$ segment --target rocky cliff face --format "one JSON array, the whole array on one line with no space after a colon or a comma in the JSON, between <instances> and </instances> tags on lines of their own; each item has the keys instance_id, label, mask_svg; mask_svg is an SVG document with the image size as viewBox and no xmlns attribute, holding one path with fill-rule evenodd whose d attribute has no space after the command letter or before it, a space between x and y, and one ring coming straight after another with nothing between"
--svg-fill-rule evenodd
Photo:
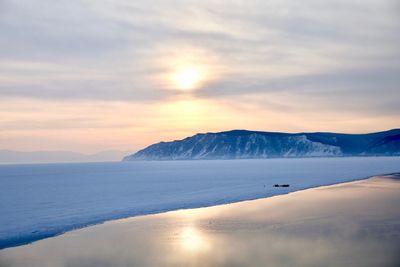
<instances>
[{"instance_id":1,"label":"rocky cliff face","mask_svg":"<svg viewBox=\"0 0 400 267\"><path fill-rule=\"evenodd\" d=\"M124 158L124 160L173 160L196 159L229 159L297 157L328 157L337 156L400 155L400 129L383 132L358 135L346 134L324 133L301 133L295 134L263 132L237 130L225 132L200 134L180 140L169 142L161 142L148 147Z\"/></svg>"}]
</instances>

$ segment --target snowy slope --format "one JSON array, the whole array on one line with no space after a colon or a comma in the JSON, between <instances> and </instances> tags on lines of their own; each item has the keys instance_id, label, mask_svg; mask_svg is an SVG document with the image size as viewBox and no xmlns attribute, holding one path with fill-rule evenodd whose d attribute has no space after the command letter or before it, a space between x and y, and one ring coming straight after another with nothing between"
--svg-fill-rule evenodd
<instances>
[{"instance_id":1,"label":"snowy slope","mask_svg":"<svg viewBox=\"0 0 400 267\"><path fill-rule=\"evenodd\" d=\"M400 172L400 157L383 157L375 158L314 158L292 159L242 160L182 161L99 163L71 164L0 165L0 248L21 244L56 235L68 230L113 219L142 214L146 214L176 209L205 206L270 196L306 188L354 180L377 174ZM271 186L277 183L290 183L290 188L275 188Z\"/></svg>"},{"instance_id":2,"label":"snowy slope","mask_svg":"<svg viewBox=\"0 0 400 267\"><path fill-rule=\"evenodd\" d=\"M400 155L400 129L394 129L389 131L367 134L348 134L326 133L298 133L294 134L238 130L223 132L199 134L180 140L168 142L162 142L151 145L135 153L124 158L125 161L136 160L165 160L188 159L233 159L256 158L272 158L305 157L358 156L363 155L376 156Z\"/></svg>"}]
</instances>

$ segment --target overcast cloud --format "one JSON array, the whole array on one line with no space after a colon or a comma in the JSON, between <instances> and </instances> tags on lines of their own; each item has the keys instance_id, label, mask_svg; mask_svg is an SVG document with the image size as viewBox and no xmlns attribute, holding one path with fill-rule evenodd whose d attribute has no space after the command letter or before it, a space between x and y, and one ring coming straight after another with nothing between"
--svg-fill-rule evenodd
<instances>
[{"instance_id":1,"label":"overcast cloud","mask_svg":"<svg viewBox=\"0 0 400 267\"><path fill-rule=\"evenodd\" d=\"M231 105L240 105L240 97L248 97L256 108L262 108L263 104L272 110L305 110L300 102L307 101L310 106L322 112L340 108L352 113L364 113L369 116L400 116L400 107L396 104L400 99L400 5L398 0L365 0L361 1L333 0L324 1L316 0L295 1L287 0L214 1L168 0L131 1L127 0L37 0L0 0L0 101L83 102L125 102L140 106L149 103L160 103L181 97L203 100L222 101ZM186 58L205 67L210 75L209 80L197 89L190 92L176 90L162 78L170 69L175 59ZM18 120L12 122L8 121L3 126L18 124Z\"/></svg>"}]
</instances>

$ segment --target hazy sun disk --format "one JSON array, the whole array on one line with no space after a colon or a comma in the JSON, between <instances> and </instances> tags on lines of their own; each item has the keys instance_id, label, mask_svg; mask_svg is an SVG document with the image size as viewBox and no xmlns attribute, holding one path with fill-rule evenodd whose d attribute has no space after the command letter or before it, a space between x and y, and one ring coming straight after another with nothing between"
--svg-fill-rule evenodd
<instances>
[{"instance_id":1,"label":"hazy sun disk","mask_svg":"<svg viewBox=\"0 0 400 267\"><path fill-rule=\"evenodd\" d=\"M199 86L199 84L203 78L203 74L198 68L192 67L187 67L179 69L174 73L172 78L175 85L178 89L185 90L189 90L194 89Z\"/></svg>"}]
</instances>

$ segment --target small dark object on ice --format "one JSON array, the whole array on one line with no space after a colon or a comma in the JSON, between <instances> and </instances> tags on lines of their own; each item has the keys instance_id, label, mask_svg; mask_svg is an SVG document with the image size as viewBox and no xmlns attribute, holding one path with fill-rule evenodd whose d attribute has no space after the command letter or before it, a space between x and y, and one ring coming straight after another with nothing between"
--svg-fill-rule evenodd
<instances>
[{"instance_id":1,"label":"small dark object on ice","mask_svg":"<svg viewBox=\"0 0 400 267\"><path fill-rule=\"evenodd\" d=\"M291 186L288 184L284 184L278 185L280 184L275 184L274 187L287 187Z\"/></svg>"}]
</instances>

